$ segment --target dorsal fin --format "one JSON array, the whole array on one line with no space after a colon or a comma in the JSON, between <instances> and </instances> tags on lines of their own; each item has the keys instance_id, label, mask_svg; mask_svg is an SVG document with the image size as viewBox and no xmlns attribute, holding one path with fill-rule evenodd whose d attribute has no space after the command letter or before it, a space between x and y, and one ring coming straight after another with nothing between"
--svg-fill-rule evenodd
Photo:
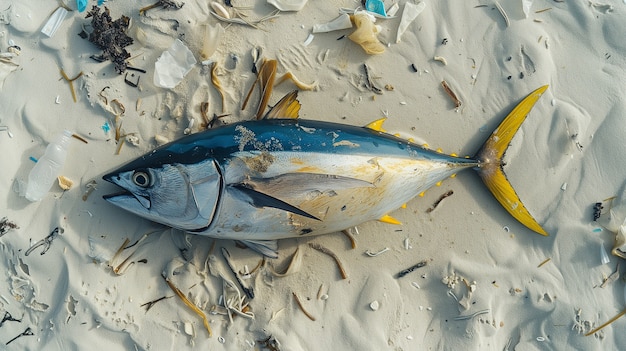
<instances>
[{"instance_id":1,"label":"dorsal fin","mask_svg":"<svg viewBox=\"0 0 626 351\"><path fill-rule=\"evenodd\" d=\"M297 98L298 91L294 90L287 94L267 112L263 119L280 119L284 118L297 119L299 116L299 112L301 105Z\"/></svg>"},{"instance_id":2,"label":"dorsal fin","mask_svg":"<svg viewBox=\"0 0 626 351\"><path fill-rule=\"evenodd\" d=\"M385 117L378 119L366 125L365 128L371 129L380 132L386 132L382 127L387 118Z\"/></svg>"}]
</instances>

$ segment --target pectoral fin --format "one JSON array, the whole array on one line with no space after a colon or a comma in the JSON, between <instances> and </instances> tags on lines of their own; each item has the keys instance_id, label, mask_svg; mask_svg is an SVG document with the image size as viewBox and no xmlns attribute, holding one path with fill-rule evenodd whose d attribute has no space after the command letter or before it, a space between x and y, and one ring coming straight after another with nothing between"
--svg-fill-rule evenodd
<instances>
[{"instance_id":1,"label":"pectoral fin","mask_svg":"<svg viewBox=\"0 0 626 351\"><path fill-rule=\"evenodd\" d=\"M320 220L320 219L300 209L281 200L277 198L256 190L250 187L245 184L230 185L231 188L239 191L244 194L250 199L250 203L254 206L258 208L267 207L274 208L282 210L303 216L311 219Z\"/></svg>"},{"instance_id":2,"label":"pectoral fin","mask_svg":"<svg viewBox=\"0 0 626 351\"><path fill-rule=\"evenodd\" d=\"M275 259L279 257L277 252L278 248L278 244L276 240L242 240L240 242L249 248L267 257Z\"/></svg>"}]
</instances>

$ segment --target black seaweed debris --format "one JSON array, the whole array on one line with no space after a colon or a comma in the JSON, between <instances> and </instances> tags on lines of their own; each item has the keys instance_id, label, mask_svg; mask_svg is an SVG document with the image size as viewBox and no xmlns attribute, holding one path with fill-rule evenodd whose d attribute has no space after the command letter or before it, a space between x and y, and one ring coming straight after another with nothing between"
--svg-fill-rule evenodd
<instances>
[{"instance_id":1,"label":"black seaweed debris","mask_svg":"<svg viewBox=\"0 0 626 351\"><path fill-rule=\"evenodd\" d=\"M116 20L112 20L108 7L105 7L103 13L99 7L93 6L91 10L87 13L85 18L92 18L91 23L93 30L88 36L88 40L96 45L103 50L102 55L92 55L92 59L102 62L108 60L112 62L117 73L121 74L127 69L127 65L126 59L131 56L125 48L133 43L133 39L125 33L129 26L130 22L130 18L123 15Z\"/></svg>"},{"instance_id":2,"label":"black seaweed debris","mask_svg":"<svg viewBox=\"0 0 626 351\"><path fill-rule=\"evenodd\" d=\"M9 221L7 217L4 217L0 219L0 238L4 235L9 231L13 229L19 229L18 225L10 221Z\"/></svg>"}]
</instances>

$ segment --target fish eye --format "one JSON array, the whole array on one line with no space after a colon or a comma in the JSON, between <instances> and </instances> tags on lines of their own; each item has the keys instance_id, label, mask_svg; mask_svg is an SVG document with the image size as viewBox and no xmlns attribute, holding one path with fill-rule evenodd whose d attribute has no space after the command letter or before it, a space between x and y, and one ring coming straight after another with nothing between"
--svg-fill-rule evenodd
<instances>
[{"instance_id":1,"label":"fish eye","mask_svg":"<svg viewBox=\"0 0 626 351\"><path fill-rule=\"evenodd\" d=\"M148 187L150 184L150 177L148 173L144 171L137 171L133 174L132 179L134 184L141 187Z\"/></svg>"}]
</instances>

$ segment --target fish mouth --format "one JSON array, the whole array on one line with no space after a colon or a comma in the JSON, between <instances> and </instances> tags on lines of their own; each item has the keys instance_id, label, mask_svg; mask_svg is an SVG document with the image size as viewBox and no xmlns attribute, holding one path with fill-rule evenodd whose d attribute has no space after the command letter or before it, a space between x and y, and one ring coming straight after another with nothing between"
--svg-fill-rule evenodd
<instances>
[{"instance_id":1,"label":"fish mouth","mask_svg":"<svg viewBox=\"0 0 626 351\"><path fill-rule=\"evenodd\" d=\"M149 197L144 196L136 194L127 190L123 190L116 193L109 194L107 195L103 195L103 199L110 203L129 210L134 207L138 204L146 209L150 209L151 203ZM119 183L120 179L118 172L112 172L101 177L106 181L121 187Z\"/></svg>"},{"instance_id":2,"label":"fish mouth","mask_svg":"<svg viewBox=\"0 0 626 351\"><path fill-rule=\"evenodd\" d=\"M113 204L126 209L130 210L138 205L148 210L152 206L149 198L139 195L134 194L128 191L121 191L121 192L105 195L104 194L103 199Z\"/></svg>"}]
</instances>

